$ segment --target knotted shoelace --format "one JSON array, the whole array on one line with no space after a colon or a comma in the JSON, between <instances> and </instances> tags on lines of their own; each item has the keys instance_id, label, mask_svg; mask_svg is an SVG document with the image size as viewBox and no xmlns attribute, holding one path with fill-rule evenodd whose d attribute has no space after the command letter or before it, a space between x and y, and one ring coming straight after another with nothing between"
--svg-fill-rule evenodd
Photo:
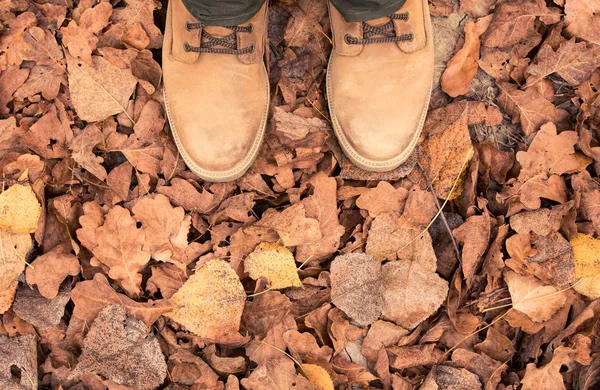
<instances>
[{"instance_id":1,"label":"knotted shoelace","mask_svg":"<svg viewBox=\"0 0 600 390\"><path fill-rule=\"evenodd\" d=\"M412 33L403 34L398 36L395 31L393 20L399 20L408 21L409 17L409 13L407 12L397 14L393 14L389 16L390 20L385 24L381 26L373 26L365 22L362 23L363 33L363 37L361 38L351 36L347 34L345 38L346 43L353 45L362 45L376 43L394 43L408 41L412 41L415 37Z\"/></svg>"},{"instance_id":2,"label":"knotted shoelace","mask_svg":"<svg viewBox=\"0 0 600 390\"><path fill-rule=\"evenodd\" d=\"M194 23L186 22L185 26L188 31L197 29L201 29L201 41L200 46L192 46L185 41L184 50L188 52L208 53L219 54L231 54L238 55L254 52L254 44L242 49L238 49L237 40L237 33L252 33L253 29L252 23L247 26L226 26L225 28L232 30L231 33L223 37L216 37L207 32L203 23ZM215 46L222 46L226 48L217 47Z\"/></svg>"}]
</instances>

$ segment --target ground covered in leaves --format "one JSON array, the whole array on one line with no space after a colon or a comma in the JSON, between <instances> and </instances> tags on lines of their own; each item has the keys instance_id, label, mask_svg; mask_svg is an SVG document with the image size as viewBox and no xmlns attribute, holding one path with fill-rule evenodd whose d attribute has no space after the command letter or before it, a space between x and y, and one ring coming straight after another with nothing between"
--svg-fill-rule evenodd
<instances>
[{"instance_id":1,"label":"ground covered in leaves","mask_svg":"<svg viewBox=\"0 0 600 390\"><path fill-rule=\"evenodd\" d=\"M252 389L571 389L588 390L600 387L600 178L600 2L596 0L435 0L431 3L436 47L436 75L431 107L418 150L408 162L391 173L379 174L361 171L345 160L332 134L323 93L327 57L332 47L325 0L279 0L270 7L270 73L273 97L270 123L261 153L251 170L235 183L203 183L185 167L169 134L162 102L160 56L166 5L155 0L0 0L0 162L2 189L0 196L0 388L5 389Z\"/></svg>"}]
</instances>

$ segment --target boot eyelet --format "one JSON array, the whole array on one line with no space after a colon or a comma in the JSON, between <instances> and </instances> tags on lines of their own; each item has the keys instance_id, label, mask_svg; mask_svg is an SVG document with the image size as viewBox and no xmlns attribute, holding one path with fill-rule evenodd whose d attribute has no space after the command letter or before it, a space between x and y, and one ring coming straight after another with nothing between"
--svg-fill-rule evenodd
<instances>
[{"instance_id":1,"label":"boot eyelet","mask_svg":"<svg viewBox=\"0 0 600 390\"><path fill-rule=\"evenodd\" d=\"M186 22L185 25L185 27L186 31L191 32L191 26L190 22Z\"/></svg>"},{"instance_id":2,"label":"boot eyelet","mask_svg":"<svg viewBox=\"0 0 600 390\"><path fill-rule=\"evenodd\" d=\"M352 37L348 34L347 33L344 37L344 40L346 44L351 44L351 39Z\"/></svg>"},{"instance_id":3,"label":"boot eyelet","mask_svg":"<svg viewBox=\"0 0 600 390\"><path fill-rule=\"evenodd\" d=\"M252 53L254 52L255 48L255 46L253 42L252 44L250 44L249 48L249 52Z\"/></svg>"},{"instance_id":4,"label":"boot eyelet","mask_svg":"<svg viewBox=\"0 0 600 390\"><path fill-rule=\"evenodd\" d=\"M411 33L409 33L409 36L408 41L411 42L414 40L414 35L411 31Z\"/></svg>"},{"instance_id":5,"label":"boot eyelet","mask_svg":"<svg viewBox=\"0 0 600 390\"><path fill-rule=\"evenodd\" d=\"M251 34L253 33L253 24L251 23L247 26L248 28L248 33Z\"/></svg>"},{"instance_id":6,"label":"boot eyelet","mask_svg":"<svg viewBox=\"0 0 600 390\"><path fill-rule=\"evenodd\" d=\"M404 20L408 21L410 18L410 12L407 11L406 14L406 19Z\"/></svg>"},{"instance_id":7,"label":"boot eyelet","mask_svg":"<svg viewBox=\"0 0 600 390\"><path fill-rule=\"evenodd\" d=\"M184 44L184 50L185 52L189 52L191 51L191 47L186 41Z\"/></svg>"}]
</instances>

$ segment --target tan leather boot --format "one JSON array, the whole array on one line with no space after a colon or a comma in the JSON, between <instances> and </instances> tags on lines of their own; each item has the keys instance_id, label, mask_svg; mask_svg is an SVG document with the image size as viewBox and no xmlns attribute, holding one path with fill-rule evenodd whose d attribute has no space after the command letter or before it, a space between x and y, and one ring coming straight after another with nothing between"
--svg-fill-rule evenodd
<instances>
[{"instance_id":1,"label":"tan leather boot","mask_svg":"<svg viewBox=\"0 0 600 390\"><path fill-rule=\"evenodd\" d=\"M267 2L248 23L230 28L204 26L193 17L180 0L170 0L168 7L163 50L164 98L169 121L176 144L188 167L201 178L213 182L230 181L242 176L252 164L259 150L266 126L269 103L269 81L263 58L267 32Z\"/></svg>"},{"instance_id":2,"label":"tan leather boot","mask_svg":"<svg viewBox=\"0 0 600 390\"><path fill-rule=\"evenodd\" d=\"M371 171L388 171L394 169L407 159L415 147L420 135L429 103L433 76L434 55L431 24L427 0L409 0L392 16L362 23L356 22L347 22L331 2L329 6L334 47L330 59L327 74L327 95L333 127L343 150L353 163L363 169Z\"/></svg>"}]
</instances>

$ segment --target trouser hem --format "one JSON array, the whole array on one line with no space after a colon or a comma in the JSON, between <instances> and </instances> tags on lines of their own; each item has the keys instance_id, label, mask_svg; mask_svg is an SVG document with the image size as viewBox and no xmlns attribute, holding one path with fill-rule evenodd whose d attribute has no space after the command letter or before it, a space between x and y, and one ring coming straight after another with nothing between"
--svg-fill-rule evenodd
<instances>
[{"instance_id":1,"label":"trouser hem","mask_svg":"<svg viewBox=\"0 0 600 390\"><path fill-rule=\"evenodd\" d=\"M256 4L249 10L241 14L233 16L223 16L217 17L206 15L202 15L199 11L195 9L194 4L189 2L189 0L182 0L189 12L199 21L208 26L233 26L243 24L247 22L255 16L264 4L264 1Z\"/></svg>"},{"instance_id":2,"label":"trouser hem","mask_svg":"<svg viewBox=\"0 0 600 390\"><path fill-rule=\"evenodd\" d=\"M399 0L393 1L384 6L379 6L374 9L356 11L348 10L343 7L343 1L337 0L330 0L343 17L349 22L363 22L391 15L400 9L407 0Z\"/></svg>"}]
</instances>

